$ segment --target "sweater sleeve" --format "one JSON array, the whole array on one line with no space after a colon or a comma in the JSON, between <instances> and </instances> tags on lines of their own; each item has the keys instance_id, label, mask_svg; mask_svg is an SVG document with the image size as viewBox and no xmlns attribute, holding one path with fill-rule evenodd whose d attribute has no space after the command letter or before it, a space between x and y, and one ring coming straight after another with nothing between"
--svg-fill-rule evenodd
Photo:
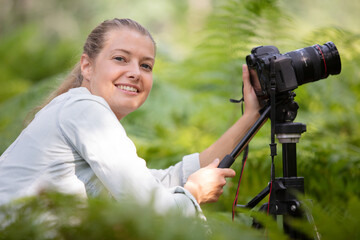
<instances>
[{"instance_id":1,"label":"sweater sleeve","mask_svg":"<svg viewBox=\"0 0 360 240\"><path fill-rule=\"evenodd\" d=\"M182 161L181 161L175 165L170 167L166 169L150 169L152 175L166 187L184 186L189 176L196 171L200 169L199 155L198 153L194 153L194 154L187 155L183 157Z\"/></svg>"},{"instance_id":2,"label":"sweater sleeve","mask_svg":"<svg viewBox=\"0 0 360 240\"><path fill-rule=\"evenodd\" d=\"M156 211L160 213L164 213L173 208L177 207L186 215L194 215L196 212L201 213L200 207L193 196L185 189L181 187L167 188L158 182L147 167L145 161L138 156L134 144L127 136L125 131L105 101L101 98L97 99L82 99L65 103L59 114L58 126L63 135L66 139L83 159L87 162L98 178L111 194L117 199L133 198L141 204L148 204L154 199L154 206Z\"/></svg>"}]
</instances>

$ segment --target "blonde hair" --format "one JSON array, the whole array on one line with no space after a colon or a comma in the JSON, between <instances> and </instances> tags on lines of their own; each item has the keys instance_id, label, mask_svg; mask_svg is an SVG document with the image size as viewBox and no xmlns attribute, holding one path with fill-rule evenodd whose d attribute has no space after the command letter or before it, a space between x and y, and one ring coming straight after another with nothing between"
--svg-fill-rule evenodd
<instances>
[{"instance_id":1,"label":"blonde hair","mask_svg":"<svg viewBox=\"0 0 360 240\"><path fill-rule=\"evenodd\" d=\"M151 34L141 25L135 21L130 19L123 19L113 18L115 19L105 21L100 24L92 30L90 34L89 34L83 47L83 54L88 55L90 59L94 60L103 48L105 40L106 34L110 31L114 29L119 29L128 28L136 31L144 35L149 37L153 43L156 50L156 44ZM74 67L70 73L60 85L49 96L44 103L34 109L31 113L31 119L25 121L26 126L33 118L35 114L50 102L56 97L64 93L73 88L81 87L83 77L81 73L80 61Z\"/></svg>"}]
</instances>

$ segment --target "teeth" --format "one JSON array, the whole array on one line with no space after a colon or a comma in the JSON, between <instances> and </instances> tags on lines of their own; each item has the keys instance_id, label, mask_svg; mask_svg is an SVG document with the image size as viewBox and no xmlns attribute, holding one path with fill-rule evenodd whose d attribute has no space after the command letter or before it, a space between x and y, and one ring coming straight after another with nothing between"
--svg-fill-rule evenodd
<instances>
[{"instance_id":1,"label":"teeth","mask_svg":"<svg viewBox=\"0 0 360 240\"><path fill-rule=\"evenodd\" d=\"M137 89L133 87L120 85L121 86L116 86L119 88L123 90L133 92L137 92L138 90Z\"/></svg>"}]
</instances>

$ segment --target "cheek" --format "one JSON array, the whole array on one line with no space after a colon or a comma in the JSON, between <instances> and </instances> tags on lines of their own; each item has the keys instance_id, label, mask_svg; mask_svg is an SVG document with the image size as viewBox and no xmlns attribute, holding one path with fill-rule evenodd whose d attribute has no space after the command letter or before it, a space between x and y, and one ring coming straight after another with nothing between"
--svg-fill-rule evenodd
<instances>
[{"instance_id":1,"label":"cheek","mask_svg":"<svg viewBox=\"0 0 360 240\"><path fill-rule=\"evenodd\" d=\"M115 74L115 72L111 69L103 67L100 71L96 71L93 75L93 79L92 77L93 83L95 85L97 85L97 88L103 88L108 85L113 81L113 77Z\"/></svg>"},{"instance_id":2,"label":"cheek","mask_svg":"<svg viewBox=\"0 0 360 240\"><path fill-rule=\"evenodd\" d=\"M151 79L151 82L149 84L149 92L151 90L153 85L153 81Z\"/></svg>"},{"instance_id":3,"label":"cheek","mask_svg":"<svg viewBox=\"0 0 360 240\"><path fill-rule=\"evenodd\" d=\"M151 79L147 79L147 80L144 84L145 92L145 96L144 94L145 98L142 100L144 101L148 98L151 91L153 84L153 82L152 77Z\"/></svg>"},{"instance_id":4,"label":"cheek","mask_svg":"<svg viewBox=\"0 0 360 240\"><path fill-rule=\"evenodd\" d=\"M113 85L108 82L104 76L98 77L100 76L94 76L91 82L90 81L91 90L92 94L99 96L103 98L108 101L110 96L112 95L113 91L115 91Z\"/></svg>"},{"instance_id":5,"label":"cheek","mask_svg":"<svg viewBox=\"0 0 360 240\"><path fill-rule=\"evenodd\" d=\"M153 79L152 75L150 75L146 82L148 90L150 91L152 89L153 83Z\"/></svg>"},{"instance_id":6,"label":"cheek","mask_svg":"<svg viewBox=\"0 0 360 240\"><path fill-rule=\"evenodd\" d=\"M147 88L147 93L146 97L147 99L151 91L153 84L152 80L151 82L148 83Z\"/></svg>"}]
</instances>

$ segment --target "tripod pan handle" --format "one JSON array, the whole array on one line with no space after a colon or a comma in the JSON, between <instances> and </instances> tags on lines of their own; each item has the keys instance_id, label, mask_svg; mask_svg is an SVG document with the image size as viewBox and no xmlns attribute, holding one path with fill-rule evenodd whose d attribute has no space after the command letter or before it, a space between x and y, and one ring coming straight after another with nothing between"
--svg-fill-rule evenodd
<instances>
[{"instance_id":1,"label":"tripod pan handle","mask_svg":"<svg viewBox=\"0 0 360 240\"><path fill-rule=\"evenodd\" d=\"M235 160L232 156L228 154L228 155L225 156L218 166L218 168L228 168L232 165Z\"/></svg>"}]
</instances>

